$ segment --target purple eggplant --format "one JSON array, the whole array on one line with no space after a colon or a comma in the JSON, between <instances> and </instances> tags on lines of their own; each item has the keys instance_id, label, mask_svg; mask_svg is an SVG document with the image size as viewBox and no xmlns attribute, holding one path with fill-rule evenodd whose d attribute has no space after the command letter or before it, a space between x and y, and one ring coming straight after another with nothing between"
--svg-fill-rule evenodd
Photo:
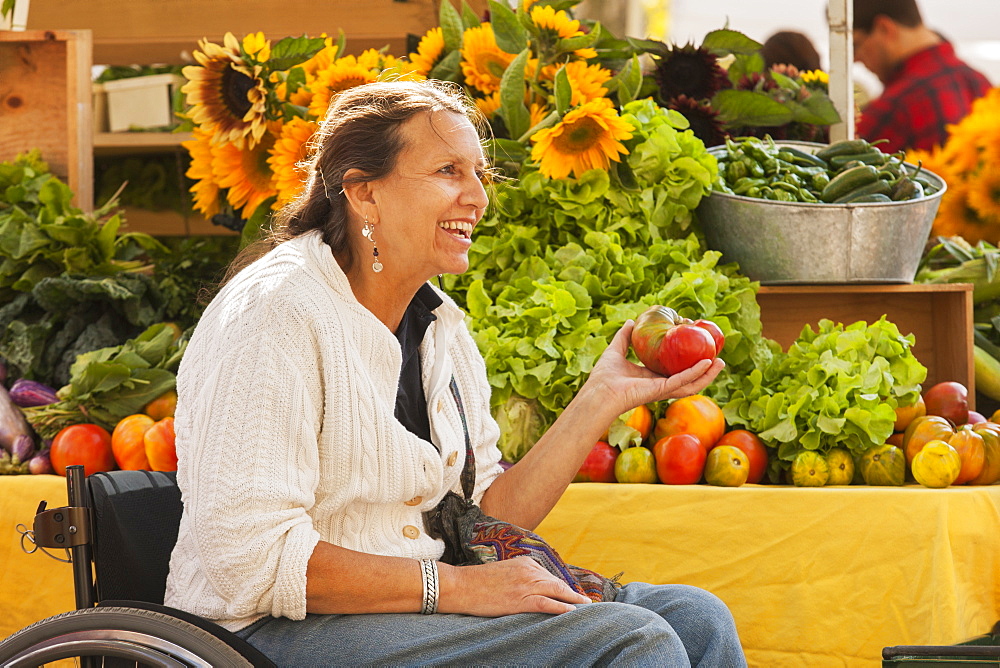
<instances>
[{"instance_id":1,"label":"purple eggplant","mask_svg":"<svg viewBox=\"0 0 1000 668\"><path fill-rule=\"evenodd\" d=\"M14 382L9 391L11 399L18 407L31 407L51 404L59 401L56 391L52 388L42 383L27 379L21 378Z\"/></svg>"},{"instance_id":2,"label":"purple eggplant","mask_svg":"<svg viewBox=\"0 0 1000 668\"><path fill-rule=\"evenodd\" d=\"M50 474L54 473L50 458L48 449L44 449L31 458L31 459L28 463L28 469L31 474Z\"/></svg>"},{"instance_id":3,"label":"purple eggplant","mask_svg":"<svg viewBox=\"0 0 1000 668\"><path fill-rule=\"evenodd\" d=\"M10 453L14 443L18 436L23 435L31 436L32 431L21 410L12 400L6 388L0 387L0 447Z\"/></svg>"},{"instance_id":4,"label":"purple eggplant","mask_svg":"<svg viewBox=\"0 0 1000 668\"><path fill-rule=\"evenodd\" d=\"M11 450L12 459L15 459L21 463L29 461L35 454L35 447L33 439L29 436L25 434L20 434L15 439L12 445Z\"/></svg>"}]
</instances>

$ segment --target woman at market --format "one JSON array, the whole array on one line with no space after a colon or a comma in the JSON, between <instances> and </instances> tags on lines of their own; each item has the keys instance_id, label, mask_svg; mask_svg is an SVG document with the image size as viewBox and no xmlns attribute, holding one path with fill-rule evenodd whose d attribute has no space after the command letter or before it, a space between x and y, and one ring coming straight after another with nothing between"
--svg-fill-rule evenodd
<instances>
[{"instance_id":1,"label":"woman at market","mask_svg":"<svg viewBox=\"0 0 1000 668\"><path fill-rule=\"evenodd\" d=\"M616 591L613 601L595 603L527 556L461 567L441 562L445 543L429 534L423 519L466 474L475 476L472 497L488 515L531 530L547 515L604 429L621 413L640 404L698 392L715 378L723 362L706 361L666 379L626 360L632 322L619 331L576 397L525 458L505 472L499 462L498 427L490 415L486 368L453 300L427 282L436 275L466 271L472 234L488 203L483 183L487 172L475 110L459 93L440 83L392 82L355 87L338 95L319 133L304 193L280 213L269 239L241 254L197 326L178 373L177 470L185 507L168 579L166 603L216 621L247 639L279 665L382 664L597 664L742 666L745 662L731 614L715 596L694 587L627 584Z\"/></svg>"}]
</instances>

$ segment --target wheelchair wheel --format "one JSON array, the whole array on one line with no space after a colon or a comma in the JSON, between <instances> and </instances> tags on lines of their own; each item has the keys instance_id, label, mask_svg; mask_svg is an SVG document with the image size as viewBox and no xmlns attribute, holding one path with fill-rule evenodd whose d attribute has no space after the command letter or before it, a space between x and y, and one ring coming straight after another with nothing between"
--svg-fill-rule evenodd
<instances>
[{"instance_id":1,"label":"wheelchair wheel","mask_svg":"<svg viewBox=\"0 0 1000 668\"><path fill-rule=\"evenodd\" d=\"M253 665L237 651L211 633L179 619L155 611L118 607L98 607L72 611L47 618L29 626L0 642L0 664L5 668L19 668L40 666L48 662L75 657L103 657L123 659L138 665L168 668L201 666L211 668L224 666L249 667Z\"/></svg>"}]
</instances>

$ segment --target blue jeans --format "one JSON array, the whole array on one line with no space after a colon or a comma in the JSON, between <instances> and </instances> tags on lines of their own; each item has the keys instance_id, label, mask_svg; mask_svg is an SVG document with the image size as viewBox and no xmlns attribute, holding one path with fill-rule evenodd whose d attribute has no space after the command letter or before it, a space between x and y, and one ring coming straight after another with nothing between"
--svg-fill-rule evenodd
<instances>
[{"instance_id":1,"label":"blue jeans","mask_svg":"<svg viewBox=\"0 0 1000 668\"><path fill-rule=\"evenodd\" d=\"M423 666L430 665L520 666L692 666L724 668L747 666L730 610L718 598L701 589L684 585L653 585L632 582L621 589L614 602L583 604L571 612L555 615L528 613L492 618L452 614L419 615L411 614L310 615L297 622L284 618L265 618L237 632L280 666L317 668L322 666L359 665Z\"/></svg>"}]
</instances>

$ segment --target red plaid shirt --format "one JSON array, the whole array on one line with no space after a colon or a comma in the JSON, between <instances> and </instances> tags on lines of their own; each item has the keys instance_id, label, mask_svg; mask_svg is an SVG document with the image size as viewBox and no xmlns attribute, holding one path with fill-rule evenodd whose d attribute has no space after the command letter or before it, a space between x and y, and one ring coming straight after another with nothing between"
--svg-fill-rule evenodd
<instances>
[{"instance_id":1,"label":"red plaid shirt","mask_svg":"<svg viewBox=\"0 0 1000 668\"><path fill-rule=\"evenodd\" d=\"M947 137L946 125L958 123L970 110L972 101L984 95L990 89L990 83L984 76L957 58L951 44L943 42L912 56L904 62L886 84L882 95L864 107L857 125L857 135L871 141L884 138L890 141L878 147L888 153L907 148L929 149L936 145L942 145Z\"/></svg>"}]
</instances>

